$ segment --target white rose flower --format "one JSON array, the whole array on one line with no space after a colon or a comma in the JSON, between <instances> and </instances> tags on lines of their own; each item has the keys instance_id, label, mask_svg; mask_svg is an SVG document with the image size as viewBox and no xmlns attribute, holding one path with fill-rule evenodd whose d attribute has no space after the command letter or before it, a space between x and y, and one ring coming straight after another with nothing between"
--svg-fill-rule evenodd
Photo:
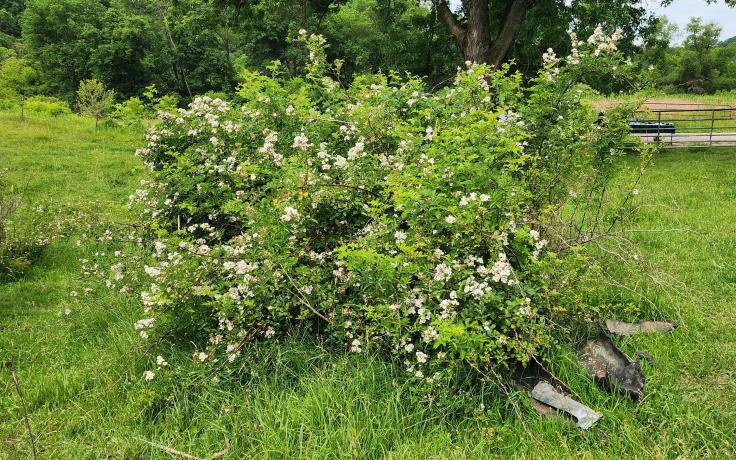
<instances>
[{"instance_id":1,"label":"white rose flower","mask_svg":"<svg viewBox=\"0 0 736 460\"><path fill-rule=\"evenodd\" d=\"M290 221L298 219L299 215L299 211L292 207L286 207L284 210L284 214L281 216L281 220L285 222L290 222Z\"/></svg>"}]
</instances>

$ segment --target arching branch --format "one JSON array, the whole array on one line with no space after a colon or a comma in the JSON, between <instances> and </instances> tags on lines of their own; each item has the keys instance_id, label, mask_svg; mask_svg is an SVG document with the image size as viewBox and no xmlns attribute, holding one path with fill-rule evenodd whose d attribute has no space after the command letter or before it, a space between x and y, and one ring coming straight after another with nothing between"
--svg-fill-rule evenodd
<instances>
[{"instance_id":1,"label":"arching branch","mask_svg":"<svg viewBox=\"0 0 736 460\"><path fill-rule=\"evenodd\" d=\"M454 38L458 45L462 50L464 46L465 30L456 15L451 10L446 0L434 0L434 4L438 15L447 28L450 33Z\"/></svg>"},{"instance_id":2,"label":"arching branch","mask_svg":"<svg viewBox=\"0 0 736 460\"><path fill-rule=\"evenodd\" d=\"M498 66L504 62L509 52L516 40L525 16L532 2L531 0L512 0L507 9L503 18L501 28L498 36L491 46L490 54L492 62L488 63Z\"/></svg>"}]
</instances>

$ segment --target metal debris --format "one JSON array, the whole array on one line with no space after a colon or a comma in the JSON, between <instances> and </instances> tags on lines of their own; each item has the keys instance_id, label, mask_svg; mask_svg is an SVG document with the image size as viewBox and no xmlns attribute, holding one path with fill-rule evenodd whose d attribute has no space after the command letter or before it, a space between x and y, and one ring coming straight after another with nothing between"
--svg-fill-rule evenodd
<instances>
[{"instance_id":1,"label":"metal debris","mask_svg":"<svg viewBox=\"0 0 736 460\"><path fill-rule=\"evenodd\" d=\"M568 395L572 392L564 383L555 377L540 363L535 359L533 359L524 366L519 364L512 376L512 381L514 386L517 390L531 392L538 383L544 381L552 384L555 390L562 394ZM531 398L532 407L539 416L543 418L552 417L560 414L554 408L537 400Z\"/></svg>"},{"instance_id":2,"label":"metal debris","mask_svg":"<svg viewBox=\"0 0 736 460\"><path fill-rule=\"evenodd\" d=\"M519 365L512 375L512 380L516 389L530 391L541 381L545 381L551 384L560 392L566 394L572 393L565 383L558 379L550 372L536 359L533 359L524 366Z\"/></svg>"},{"instance_id":3,"label":"metal debris","mask_svg":"<svg viewBox=\"0 0 736 460\"><path fill-rule=\"evenodd\" d=\"M586 406L571 398L556 391L554 387L547 382L541 381L533 389L531 394L534 399L540 402L571 415L577 420L577 426L582 429L588 429L594 425L602 416Z\"/></svg>"},{"instance_id":4,"label":"metal debris","mask_svg":"<svg viewBox=\"0 0 736 460\"><path fill-rule=\"evenodd\" d=\"M639 357L647 361L650 365L654 366L655 365L655 361L652 355L646 352L641 351L637 351L636 353L638 357Z\"/></svg>"},{"instance_id":5,"label":"metal debris","mask_svg":"<svg viewBox=\"0 0 736 460\"><path fill-rule=\"evenodd\" d=\"M621 321L607 319L605 322L607 330L613 334L624 336L628 336L641 333L659 332L662 333L671 333L676 328L676 324L670 322L658 321L643 321L636 323L628 323Z\"/></svg>"},{"instance_id":6,"label":"metal debris","mask_svg":"<svg viewBox=\"0 0 736 460\"><path fill-rule=\"evenodd\" d=\"M587 341L581 351L582 364L599 383L609 388L620 388L636 401L644 396L645 382L645 376L639 362L634 362L615 346L608 337L603 336L596 339Z\"/></svg>"}]
</instances>

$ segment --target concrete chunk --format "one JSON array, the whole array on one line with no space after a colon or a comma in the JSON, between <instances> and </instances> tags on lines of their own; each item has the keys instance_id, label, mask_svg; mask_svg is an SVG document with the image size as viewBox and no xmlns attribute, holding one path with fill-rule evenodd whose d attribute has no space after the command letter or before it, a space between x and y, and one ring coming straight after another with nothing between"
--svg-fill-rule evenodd
<instances>
[{"instance_id":1,"label":"concrete chunk","mask_svg":"<svg viewBox=\"0 0 736 460\"><path fill-rule=\"evenodd\" d=\"M659 321L643 321L636 323L628 323L621 321L609 319L605 321L606 327L610 333L622 336L628 336L641 333L649 333L653 332L668 333L672 332L677 327L674 323Z\"/></svg>"},{"instance_id":2,"label":"concrete chunk","mask_svg":"<svg viewBox=\"0 0 736 460\"><path fill-rule=\"evenodd\" d=\"M582 429L586 430L593 426L601 417L601 415L579 402L571 398L556 391L554 387L546 382L539 382L533 389L531 394L534 399L545 404L572 415L577 421L577 426Z\"/></svg>"}]
</instances>

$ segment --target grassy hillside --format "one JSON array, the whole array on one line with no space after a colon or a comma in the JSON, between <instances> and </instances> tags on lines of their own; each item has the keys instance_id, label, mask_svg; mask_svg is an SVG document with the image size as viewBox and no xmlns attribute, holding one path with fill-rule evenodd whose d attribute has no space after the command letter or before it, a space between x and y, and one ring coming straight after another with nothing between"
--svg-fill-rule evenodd
<instances>
[{"instance_id":1,"label":"grassy hillside","mask_svg":"<svg viewBox=\"0 0 736 460\"><path fill-rule=\"evenodd\" d=\"M143 440L153 441L204 458L231 445L225 458L388 458L400 459L518 457L557 458L726 458L736 456L736 293L736 151L668 151L659 155L642 185L640 198L646 203L638 223L641 228L689 228L693 231L642 234L645 257L686 284L679 296L661 307L682 325L673 335L632 337L618 342L629 355L645 350L655 358L655 366L644 364L648 379L648 395L640 405L602 391L580 373L572 351L565 356L566 365L554 370L573 387L579 398L605 416L590 432L581 432L563 417L541 420L530 410L525 394L512 395L513 405L493 388L479 388L474 397L479 407L476 417L459 417L451 411L407 402L407 393L394 366L379 357L347 355L298 336L243 353L249 357L235 373L214 377L174 350L164 350L171 363L184 368L167 381L144 382L142 375L148 367L132 326L141 308L134 298L106 290L82 274L80 259L88 259L97 252L114 250L114 243L102 245L90 237L81 221L77 233L50 246L23 280L0 286L0 361L15 362L41 459L102 458L172 458ZM132 152L142 141L142 133L134 130L94 130L93 122L73 116L54 118L32 117L21 123L14 114L0 113L0 163L12 182L22 187L31 201L53 200L87 212L89 223L129 220L124 203L145 171ZM6 371L0 370L0 458L29 458L30 450L19 398Z\"/></svg>"}]
</instances>

